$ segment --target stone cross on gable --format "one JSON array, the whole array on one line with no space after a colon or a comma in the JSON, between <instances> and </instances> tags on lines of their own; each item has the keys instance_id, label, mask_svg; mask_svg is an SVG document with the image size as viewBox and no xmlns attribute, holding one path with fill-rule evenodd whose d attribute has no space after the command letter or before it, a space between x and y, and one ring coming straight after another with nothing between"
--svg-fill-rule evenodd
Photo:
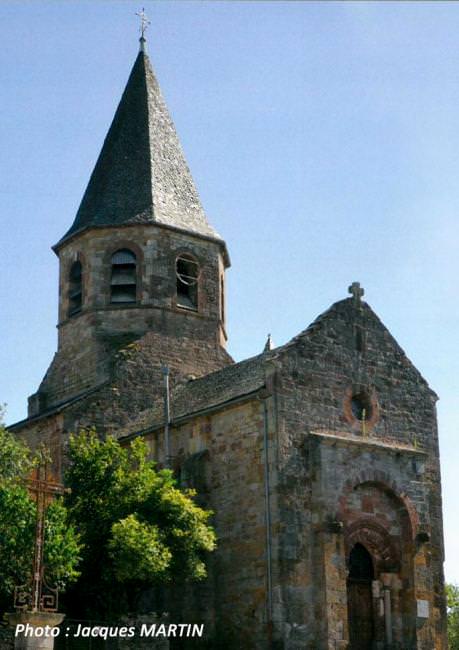
<instances>
[{"instance_id":1,"label":"stone cross on gable","mask_svg":"<svg viewBox=\"0 0 459 650\"><path fill-rule=\"evenodd\" d=\"M349 286L348 291L351 295L352 294L355 306L359 306L361 303L361 299L364 294L364 289L362 288L361 287L359 282L354 282Z\"/></svg>"}]
</instances>

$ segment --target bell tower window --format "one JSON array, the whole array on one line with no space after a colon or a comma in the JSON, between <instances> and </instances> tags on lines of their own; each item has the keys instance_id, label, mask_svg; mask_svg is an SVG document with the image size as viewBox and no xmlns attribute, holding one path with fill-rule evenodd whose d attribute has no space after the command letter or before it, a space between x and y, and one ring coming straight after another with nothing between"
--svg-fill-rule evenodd
<instances>
[{"instance_id":1,"label":"bell tower window","mask_svg":"<svg viewBox=\"0 0 459 650\"><path fill-rule=\"evenodd\" d=\"M198 307L198 292L199 264L190 256L185 254L178 257L176 261L176 279L177 301L177 306L197 311Z\"/></svg>"},{"instance_id":2,"label":"bell tower window","mask_svg":"<svg viewBox=\"0 0 459 650\"><path fill-rule=\"evenodd\" d=\"M68 315L71 316L76 314L81 311L82 305L82 266L80 261L75 261L70 268L69 279L69 295L68 293L69 300Z\"/></svg>"},{"instance_id":3,"label":"bell tower window","mask_svg":"<svg viewBox=\"0 0 459 650\"><path fill-rule=\"evenodd\" d=\"M224 325L225 322L225 299L224 284L224 280L223 276L221 276L220 281L220 312L221 320Z\"/></svg>"},{"instance_id":4,"label":"bell tower window","mask_svg":"<svg viewBox=\"0 0 459 650\"><path fill-rule=\"evenodd\" d=\"M112 255L111 262L111 290L110 303L135 303L137 299L137 272L136 255L131 251L127 249L122 249L117 251Z\"/></svg>"}]
</instances>

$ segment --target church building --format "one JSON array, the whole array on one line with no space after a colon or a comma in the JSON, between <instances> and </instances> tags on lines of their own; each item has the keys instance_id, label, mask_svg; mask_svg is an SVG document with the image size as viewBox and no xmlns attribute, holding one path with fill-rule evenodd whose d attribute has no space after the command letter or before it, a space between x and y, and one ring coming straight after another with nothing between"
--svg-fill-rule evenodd
<instances>
[{"instance_id":1,"label":"church building","mask_svg":"<svg viewBox=\"0 0 459 650\"><path fill-rule=\"evenodd\" d=\"M197 488L201 504L213 510L219 546L209 559L209 579L186 590L176 608L184 622L205 623L206 637L223 648L251 650L447 650L444 594L442 510L436 407L437 397L363 297L362 287L343 278L343 296L289 342L273 350L269 340L262 353L236 364L226 350L225 275L230 263L227 245L207 219L141 37L141 47L73 224L53 248L60 265L57 351L36 393L29 398L28 418L9 428L34 446L41 439L65 451L69 433L93 425L101 435L112 434L124 443L143 435L157 463L174 469L182 485Z\"/></svg>"}]
</instances>

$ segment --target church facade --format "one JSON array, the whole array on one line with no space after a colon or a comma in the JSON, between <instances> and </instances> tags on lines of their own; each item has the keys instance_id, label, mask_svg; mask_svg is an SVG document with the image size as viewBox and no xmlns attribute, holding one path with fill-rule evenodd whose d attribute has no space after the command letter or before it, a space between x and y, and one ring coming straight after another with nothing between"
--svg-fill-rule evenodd
<instances>
[{"instance_id":1,"label":"church facade","mask_svg":"<svg viewBox=\"0 0 459 650\"><path fill-rule=\"evenodd\" d=\"M44 439L64 455L68 434L93 425L101 435L112 434L125 443L143 435L155 460L174 469L183 485L197 488L202 504L213 510L219 548L209 560L209 579L177 596L176 609L187 622L205 622L207 638L224 648L310 650L447 650L443 568L443 542L439 454L434 393L363 298L363 290L353 282L349 296L337 302L288 343L236 364L225 350L225 273L230 263L226 244L207 220L141 38L141 48L72 227L54 247L60 263L58 350L37 392L29 398L29 417L9 428L33 445Z\"/></svg>"}]
</instances>

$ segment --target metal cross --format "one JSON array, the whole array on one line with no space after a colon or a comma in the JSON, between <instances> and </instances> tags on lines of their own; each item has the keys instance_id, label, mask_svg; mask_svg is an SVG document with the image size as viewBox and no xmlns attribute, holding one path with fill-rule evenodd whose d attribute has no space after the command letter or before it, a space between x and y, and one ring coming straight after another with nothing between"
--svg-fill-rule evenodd
<instances>
[{"instance_id":1,"label":"metal cross","mask_svg":"<svg viewBox=\"0 0 459 650\"><path fill-rule=\"evenodd\" d=\"M141 23L140 28L141 36L141 40L145 40L145 33L151 23L152 22L148 19L146 14L144 8L139 12L136 12L136 15L140 17Z\"/></svg>"},{"instance_id":2,"label":"metal cross","mask_svg":"<svg viewBox=\"0 0 459 650\"><path fill-rule=\"evenodd\" d=\"M354 301L354 303L356 306L360 305L362 296L364 295L364 289L360 287L360 283L358 282L354 282L349 286L348 291L351 295L352 294Z\"/></svg>"},{"instance_id":3,"label":"metal cross","mask_svg":"<svg viewBox=\"0 0 459 650\"><path fill-rule=\"evenodd\" d=\"M44 577L44 565L43 560L44 552L46 508L56 495L61 495L66 491L63 485L55 481L49 470L49 461L44 453L41 459L28 482L29 491L35 496L37 508L35 540L32 580L30 585L23 585L15 588L15 608L24 610L28 609L34 612L45 611L57 611L57 601L58 591L46 585Z\"/></svg>"}]
</instances>

